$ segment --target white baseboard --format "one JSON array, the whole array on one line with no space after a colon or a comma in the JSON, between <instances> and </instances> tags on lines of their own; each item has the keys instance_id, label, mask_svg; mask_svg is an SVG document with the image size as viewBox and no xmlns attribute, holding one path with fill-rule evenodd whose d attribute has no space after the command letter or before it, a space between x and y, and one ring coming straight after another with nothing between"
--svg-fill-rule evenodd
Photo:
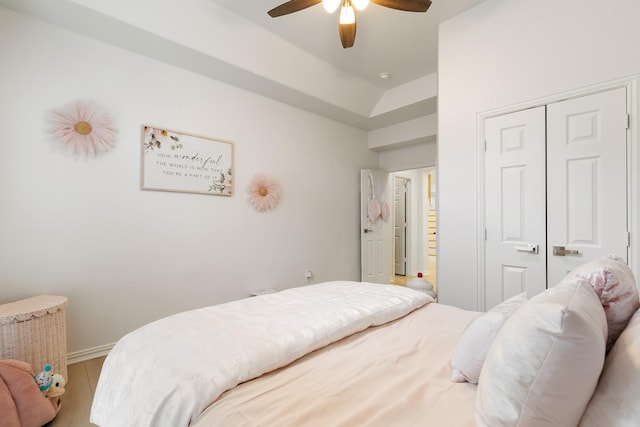
<instances>
[{"instance_id":1,"label":"white baseboard","mask_svg":"<svg viewBox=\"0 0 640 427\"><path fill-rule=\"evenodd\" d=\"M67 354L67 365L73 364L100 357L106 356L116 343L112 343L92 348L78 351Z\"/></svg>"}]
</instances>

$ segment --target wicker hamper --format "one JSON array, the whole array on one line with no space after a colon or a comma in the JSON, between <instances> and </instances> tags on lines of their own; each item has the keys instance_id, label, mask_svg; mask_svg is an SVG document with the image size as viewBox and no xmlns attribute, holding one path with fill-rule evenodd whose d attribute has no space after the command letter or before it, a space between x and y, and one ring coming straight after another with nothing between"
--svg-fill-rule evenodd
<instances>
[{"instance_id":1,"label":"wicker hamper","mask_svg":"<svg viewBox=\"0 0 640 427\"><path fill-rule=\"evenodd\" d=\"M15 359L24 361L32 364L35 373L41 372L45 364L51 364L53 373L58 373L68 380L67 369L66 317L65 310L67 303L67 297L42 295L15 302L0 305L0 359Z\"/></svg>"}]
</instances>

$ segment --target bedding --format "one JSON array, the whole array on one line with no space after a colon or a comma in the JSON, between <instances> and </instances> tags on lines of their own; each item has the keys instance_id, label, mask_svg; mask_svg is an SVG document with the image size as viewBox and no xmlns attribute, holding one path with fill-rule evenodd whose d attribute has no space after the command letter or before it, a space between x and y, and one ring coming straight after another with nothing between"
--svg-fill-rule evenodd
<instances>
[{"instance_id":1,"label":"bedding","mask_svg":"<svg viewBox=\"0 0 640 427\"><path fill-rule=\"evenodd\" d=\"M582 426L635 426L637 410L634 399L640 379L638 313L630 322L631 306L638 307L637 297L620 299L614 320L605 306L611 302L592 279L600 274L602 263L598 262L526 301L523 295L495 310L507 314L490 328L487 342L481 348L483 354L473 360L475 373L480 369L478 384L453 381L451 375L457 368L453 360L458 348L471 355L477 335L470 341L463 337L473 323L484 324L491 315L434 303L430 296L404 287L352 282L331 282L288 290L181 313L153 322L121 338L105 360L91 411L91 421L101 427L152 426L278 426L454 426L575 427L582 417ZM618 340L611 341L610 320L626 325ZM605 353L607 340L614 343L610 354ZM618 404L632 408L618 410Z\"/></svg>"},{"instance_id":2,"label":"bedding","mask_svg":"<svg viewBox=\"0 0 640 427\"><path fill-rule=\"evenodd\" d=\"M223 392L239 384L286 365L315 350L370 327L393 321L432 301L432 297L403 287L352 282L332 282L293 289L185 312L150 323L123 337L114 347L104 362L91 410L91 422L104 427L187 426Z\"/></svg>"},{"instance_id":3,"label":"bedding","mask_svg":"<svg viewBox=\"0 0 640 427\"><path fill-rule=\"evenodd\" d=\"M230 426L239 427L261 426L296 427L416 426L475 426L473 408L477 386L469 383L455 383L450 380L450 356L463 330L479 313L435 303L431 303L389 324L371 328L316 351L287 366L240 385L226 392L201 415L192 427Z\"/></svg>"}]
</instances>

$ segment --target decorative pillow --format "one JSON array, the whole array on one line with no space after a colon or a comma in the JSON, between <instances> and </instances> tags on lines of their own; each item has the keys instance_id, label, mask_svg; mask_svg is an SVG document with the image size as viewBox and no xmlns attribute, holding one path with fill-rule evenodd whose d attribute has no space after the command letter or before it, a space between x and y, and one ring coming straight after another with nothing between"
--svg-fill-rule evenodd
<instances>
[{"instance_id":1,"label":"decorative pillow","mask_svg":"<svg viewBox=\"0 0 640 427\"><path fill-rule=\"evenodd\" d=\"M586 280L577 277L568 279L528 300L507 320L495 339L488 353L479 379L475 405L475 418L478 426L574 427L578 424L595 388L604 362L607 327L604 311L594 290Z\"/></svg>"},{"instance_id":2,"label":"decorative pillow","mask_svg":"<svg viewBox=\"0 0 640 427\"><path fill-rule=\"evenodd\" d=\"M23 361L8 359L1 359L0 364L0 426L42 426L54 419L60 407L58 399L47 399L39 389L33 377L34 373L31 364Z\"/></svg>"},{"instance_id":3,"label":"decorative pillow","mask_svg":"<svg viewBox=\"0 0 640 427\"><path fill-rule=\"evenodd\" d=\"M526 293L521 293L499 304L487 312L474 319L466 328L459 341L451 361L452 372L451 381L456 382L468 382L477 384L487 353L495 337L509 316L526 301Z\"/></svg>"},{"instance_id":4,"label":"decorative pillow","mask_svg":"<svg viewBox=\"0 0 640 427\"><path fill-rule=\"evenodd\" d=\"M640 407L637 402L640 395L640 311L637 310L607 356L600 380L580 423L580 427L633 427L638 426L640 419Z\"/></svg>"},{"instance_id":5,"label":"decorative pillow","mask_svg":"<svg viewBox=\"0 0 640 427\"><path fill-rule=\"evenodd\" d=\"M569 273L568 277L576 276L583 277L593 286L604 308L608 326L607 351L609 351L633 314L640 306L638 291L633 273L622 259L612 254L581 265Z\"/></svg>"}]
</instances>

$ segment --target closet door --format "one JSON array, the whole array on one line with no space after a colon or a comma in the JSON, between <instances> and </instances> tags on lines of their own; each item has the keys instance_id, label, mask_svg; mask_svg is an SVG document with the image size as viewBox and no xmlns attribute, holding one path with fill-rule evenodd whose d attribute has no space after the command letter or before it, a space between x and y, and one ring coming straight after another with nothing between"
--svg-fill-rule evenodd
<instances>
[{"instance_id":1,"label":"closet door","mask_svg":"<svg viewBox=\"0 0 640 427\"><path fill-rule=\"evenodd\" d=\"M524 291L533 296L546 288L545 165L545 106L486 119L484 125L485 147L485 260L485 297L484 306L487 310L506 299Z\"/></svg>"},{"instance_id":2,"label":"closet door","mask_svg":"<svg viewBox=\"0 0 640 427\"><path fill-rule=\"evenodd\" d=\"M627 221L627 115L626 88L612 90L547 105L547 255L549 287L555 285L571 270L582 263L607 254L613 253L627 261L628 242Z\"/></svg>"}]
</instances>

